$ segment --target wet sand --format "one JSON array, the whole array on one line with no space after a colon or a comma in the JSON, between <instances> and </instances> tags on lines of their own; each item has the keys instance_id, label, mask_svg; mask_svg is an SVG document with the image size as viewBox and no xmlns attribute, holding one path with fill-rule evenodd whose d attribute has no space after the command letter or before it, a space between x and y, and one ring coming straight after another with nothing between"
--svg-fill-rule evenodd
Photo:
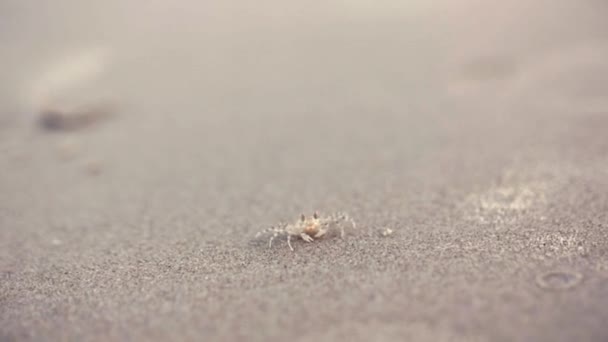
<instances>
[{"instance_id":1,"label":"wet sand","mask_svg":"<svg viewBox=\"0 0 608 342\"><path fill-rule=\"evenodd\" d=\"M131 0L104 2L93 6L62 1L44 4L9 1L0 5L1 70L0 129L0 341L106 341L110 340L257 341L606 341L608 337L608 62L608 7L600 1L518 1L508 4L473 1L427 5L423 2L327 2L297 6L279 2L253 5L186 2L176 5ZM253 238L258 230L314 212L349 212L359 228L312 243L297 240L291 253L284 238L267 247L267 240ZM50 130L39 125L38 112L57 91L66 102L110 101L115 112L108 118L74 130ZM89 66L71 70L86 80L71 88L43 77L63 62ZM90 51L106 51L79 64Z\"/></svg>"}]
</instances>

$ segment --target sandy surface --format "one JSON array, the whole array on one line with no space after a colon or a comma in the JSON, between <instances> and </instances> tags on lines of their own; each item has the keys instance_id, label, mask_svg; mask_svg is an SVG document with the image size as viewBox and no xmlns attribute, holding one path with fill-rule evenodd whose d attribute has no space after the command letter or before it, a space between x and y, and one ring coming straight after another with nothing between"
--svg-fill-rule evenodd
<instances>
[{"instance_id":1,"label":"sandy surface","mask_svg":"<svg viewBox=\"0 0 608 342\"><path fill-rule=\"evenodd\" d=\"M605 1L515 1L508 4L479 1L407 2L337 1L297 6L278 2L251 5L187 1L169 6L161 1L109 1L93 5L72 1L8 1L0 3L0 91L0 341L107 341L112 340L275 341L608 341L608 10ZM350 213L359 225L343 239L331 237L315 243L296 242L292 253L283 239L268 250L266 240L254 240L255 232L313 211ZM115 115L71 131L47 131L37 125L37 113L56 92L70 105L102 98L115 104ZM87 80L73 88L56 73Z\"/></svg>"}]
</instances>

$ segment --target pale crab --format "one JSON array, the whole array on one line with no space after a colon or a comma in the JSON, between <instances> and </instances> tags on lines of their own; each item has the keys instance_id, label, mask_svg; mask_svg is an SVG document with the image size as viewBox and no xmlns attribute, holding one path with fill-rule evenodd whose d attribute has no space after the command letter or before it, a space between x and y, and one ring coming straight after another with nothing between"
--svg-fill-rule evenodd
<instances>
[{"instance_id":1,"label":"pale crab","mask_svg":"<svg viewBox=\"0 0 608 342\"><path fill-rule=\"evenodd\" d=\"M295 223L287 224L281 224L269 228L256 234L256 238L263 234L271 234L269 242L269 248L272 247L272 243L275 238L279 236L287 236L287 243L291 251L295 251L290 242L292 237L299 237L307 242L311 242L322 237L331 230L340 228L340 236L343 238L345 234L344 226L347 222L353 229L357 227L354 220L344 213L336 213L322 218L316 211L312 217L306 217L303 213Z\"/></svg>"}]
</instances>

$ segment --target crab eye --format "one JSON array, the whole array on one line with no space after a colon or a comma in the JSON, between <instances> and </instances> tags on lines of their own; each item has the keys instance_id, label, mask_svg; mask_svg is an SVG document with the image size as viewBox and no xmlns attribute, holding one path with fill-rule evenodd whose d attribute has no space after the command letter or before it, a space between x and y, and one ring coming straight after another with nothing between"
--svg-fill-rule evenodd
<instances>
[{"instance_id":1,"label":"crab eye","mask_svg":"<svg viewBox=\"0 0 608 342\"><path fill-rule=\"evenodd\" d=\"M303 214L301 214L301 221L305 221L305 215Z\"/></svg>"},{"instance_id":2,"label":"crab eye","mask_svg":"<svg viewBox=\"0 0 608 342\"><path fill-rule=\"evenodd\" d=\"M318 219L318 213L316 212L314 212L313 217L314 219Z\"/></svg>"}]
</instances>

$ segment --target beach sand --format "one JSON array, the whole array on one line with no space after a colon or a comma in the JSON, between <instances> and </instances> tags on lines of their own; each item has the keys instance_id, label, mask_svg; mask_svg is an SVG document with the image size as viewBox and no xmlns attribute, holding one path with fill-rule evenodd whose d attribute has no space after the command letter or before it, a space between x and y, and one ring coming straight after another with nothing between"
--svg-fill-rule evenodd
<instances>
[{"instance_id":1,"label":"beach sand","mask_svg":"<svg viewBox=\"0 0 608 342\"><path fill-rule=\"evenodd\" d=\"M9 1L0 5L1 70L0 128L0 340L5 341L541 341L608 341L608 36L607 5L600 1L438 2L322 2L297 5L278 2L244 5L240 3L111 1L91 5L61 0L45 3ZM256 232L317 210L325 215L345 210L357 221L357 229L309 243L296 239L292 253L282 237L269 250L266 238L255 239ZM113 115L64 131L39 125L39 113L57 97L69 107L108 102Z\"/></svg>"}]
</instances>

